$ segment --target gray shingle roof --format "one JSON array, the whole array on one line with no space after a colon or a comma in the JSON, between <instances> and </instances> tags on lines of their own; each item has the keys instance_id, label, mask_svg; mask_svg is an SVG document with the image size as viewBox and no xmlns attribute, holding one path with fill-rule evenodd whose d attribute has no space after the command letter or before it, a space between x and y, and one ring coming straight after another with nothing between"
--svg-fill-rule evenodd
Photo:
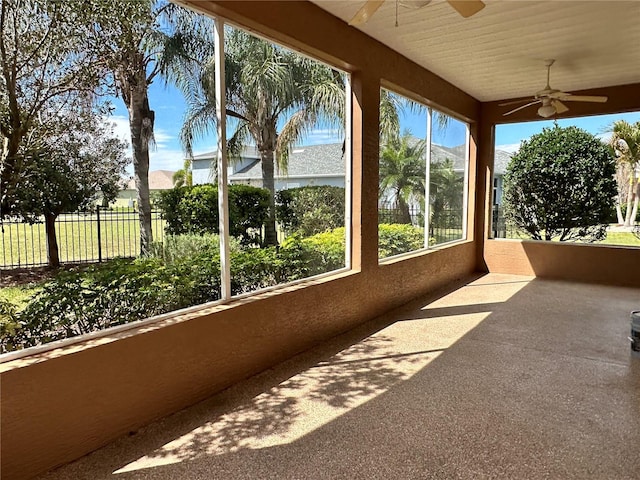
<instances>
[{"instance_id":1,"label":"gray shingle roof","mask_svg":"<svg viewBox=\"0 0 640 480\"><path fill-rule=\"evenodd\" d=\"M294 148L291 153L289 158L287 176L292 177L300 176L313 177L332 175L345 175L345 169L344 158L342 152L342 143L335 143L331 144L327 144L299 147ZM260 160L257 160L243 169L229 176L230 180L237 180L255 178L262 178L261 164ZM283 172L276 172L276 176L284 177Z\"/></svg>"},{"instance_id":2,"label":"gray shingle roof","mask_svg":"<svg viewBox=\"0 0 640 480\"><path fill-rule=\"evenodd\" d=\"M287 174L288 177L315 177L331 175L344 175L345 171L344 159L342 149L343 143L334 143L299 147L293 149L290 155ZM466 145L460 145L453 147L449 147L433 144L431 150L432 162L442 162L447 158L453 161L455 171L464 171ZM240 170L229 176L230 180L262 179L261 163L259 159L259 153L253 145L243 149L242 158L256 159ZM510 153L500 150L495 151L495 172L500 175L504 173L511 157ZM215 159L216 152L208 152L195 156L193 160L211 160ZM276 177L285 177L284 172L276 172Z\"/></svg>"},{"instance_id":3,"label":"gray shingle roof","mask_svg":"<svg viewBox=\"0 0 640 480\"><path fill-rule=\"evenodd\" d=\"M496 150L494 158L494 173L500 175L504 174L511 158L512 154L502 150Z\"/></svg>"}]
</instances>

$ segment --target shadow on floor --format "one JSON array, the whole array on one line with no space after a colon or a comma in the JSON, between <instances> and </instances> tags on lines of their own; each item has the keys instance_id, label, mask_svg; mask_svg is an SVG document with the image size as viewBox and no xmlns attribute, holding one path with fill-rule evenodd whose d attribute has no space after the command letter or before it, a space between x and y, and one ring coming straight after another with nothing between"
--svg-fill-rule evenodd
<instances>
[{"instance_id":1,"label":"shadow on floor","mask_svg":"<svg viewBox=\"0 0 640 480\"><path fill-rule=\"evenodd\" d=\"M42 478L152 478L156 479L197 478L481 478L633 478L640 466L636 449L640 441L640 366L628 358L628 313L640 298L637 290L525 279L511 276L487 275L458 288L416 301L235 386L195 406L172 415Z\"/></svg>"}]
</instances>

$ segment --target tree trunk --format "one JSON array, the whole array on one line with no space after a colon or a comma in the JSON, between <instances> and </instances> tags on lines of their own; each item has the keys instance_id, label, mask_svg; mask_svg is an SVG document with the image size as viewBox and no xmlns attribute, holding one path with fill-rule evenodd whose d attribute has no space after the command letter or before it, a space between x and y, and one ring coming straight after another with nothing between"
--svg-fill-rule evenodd
<instances>
[{"instance_id":1,"label":"tree trunk","mask_svg":"<svg viewBox=\"0 0 640 480\"><path fill-rule=\"evenodd\" d=\"M264 244L265 246L276 245L278 244L275 220L275 191L274 168L274 151L268 149L266 150L260 150L262 167L263 188L267 189L270 193L268 218L265 224L265 233Z\"/></svg>"},{"instance_id":2,"label":"tree trunk","mask_svg":"<svg viewBox=\"0 0 640 480\"><path fill-rule=\"evenodd\" d=\"M54 268L59 267L60 263L59 258L59 251L55 229L55 222L57 215L50 213L45 213L45 228L47 243L47 248L48 266Z\"/></svg>"},{"instance_id":3,"label":"tree trunk","mask_svg":"<svg viewBox=\"0 0 640 480\"><path fill-rule=\"evenodd\" d=\"M637 205L636 186L635 165L632 165L629 181L627 200L627 207L625 219L624 226L627 227L632 225L632 212L637 214Z\"/></svg>"},{"instance_id":4,"label":"tree trunk","mask_svg":"<svg viewBox=\"0 0 640 480\"><path fill-rule=\"evenodd\" d=\"M617 221L619 225L623 225L625 220L623 215L622 214L621 206L620 202L617 202L616 207Z\"/></svg>"},{"instance_id":5,"label":"tree trunk","mask_svg":"<svg viewBox=\"0 0 640 480\"><path fill-rule=\"evenodd\" d=\"M412 222L408 204L398 195L397 204L399 216L399 223L404 224L411 224Z\"/></svg>"},{"instance_id":6,"label":"tree trunk","mask_svg":"<svg viewBox=\"0 0 640 480\"><path fill-rule=\"evenodd\" d=\"M149 144L153 137L154 113L149 107L146 78L142 85L132 88L128 106L132 148L135 183L137 192L137 202L139 213L140 235L140 249L141 255L146 255L150 249L150 245L153 240L152 232L149 184Z\"/></svg>"}]
</instances>

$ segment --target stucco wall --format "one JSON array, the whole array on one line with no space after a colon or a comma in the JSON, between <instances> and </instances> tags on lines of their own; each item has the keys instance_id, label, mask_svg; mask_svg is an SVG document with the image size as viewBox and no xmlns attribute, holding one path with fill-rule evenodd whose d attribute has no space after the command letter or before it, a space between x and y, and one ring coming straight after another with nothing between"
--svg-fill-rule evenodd
<instances>
[{"instance_id":1,"label":"stucco wall","mask_svg":"<svg viewBox=\"0 0 640 480\"><path fill-rule=\"evenodd\" d=\"M573 281L635 287L640 286L640 248L619 247L600 245L576 244L537 241L501 240L487 240L484 247L485 253L484 258L489 272L528 275Z\"/></svg>"}]
</instances>

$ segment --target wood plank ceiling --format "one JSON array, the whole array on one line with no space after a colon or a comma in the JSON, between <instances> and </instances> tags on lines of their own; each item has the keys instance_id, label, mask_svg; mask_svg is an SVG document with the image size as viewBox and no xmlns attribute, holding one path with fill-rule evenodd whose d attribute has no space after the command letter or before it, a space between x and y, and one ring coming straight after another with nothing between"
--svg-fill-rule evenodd
<instances>
[{"instance_id":1,"label":"wood plank ceiling","mask_svg":"<svg viewBox=\"0 0 640 480\"><path fill-rule=\"evenodd\" d=\"M546 82L545 59L556 59L551 71L551 87L569 92L584 89L640 83L640 1L610 1L556 0L552 1L484 0L487 6L472 18L464 19L443 0L435 0L421 9L398 8L398 27L395 26L396 2L387 0L369 21L357 28L484 102L530 96L544 87ZM358 11L365 1L343 0L311 0L317 5L346 22Z\"/></svg>"}]
</instances>

